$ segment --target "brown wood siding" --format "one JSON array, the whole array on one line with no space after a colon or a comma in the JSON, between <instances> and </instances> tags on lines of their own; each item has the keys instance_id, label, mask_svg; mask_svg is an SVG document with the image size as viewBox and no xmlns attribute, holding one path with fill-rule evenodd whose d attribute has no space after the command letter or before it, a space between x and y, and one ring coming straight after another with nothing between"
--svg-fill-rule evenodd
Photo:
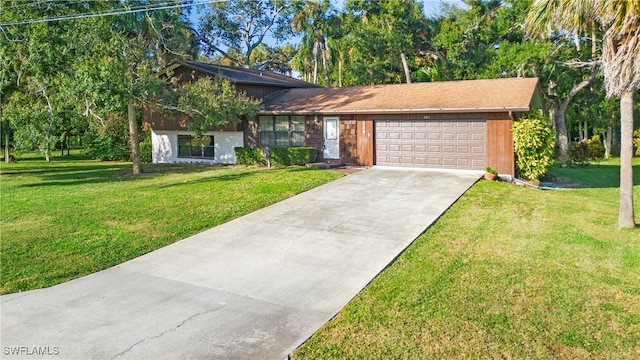
<instances>
[{"instance_id":1,"label":"brown wood siding","mask_svg":"<svg viewBox=\"0 0 640 360\"><path fill-rule=\"evenodd\" d=\"M369 166L373 165L374 153L374 124L373 120L357 120L357 127L356 131L357 135L357 144L356 165Z\"/></svg>"},{"instance_id":2,"label":"brown wood siding","mask_svg":"<svg viewBox=\"0 0 640 360\"><path fill-rule=\"evenodd\" d=\"M357 126L357 120L348 120L340 118L339 121L339 133L340 145L339 149L340 155L340 161L346 164L357 164L357 138L356 134Z\"/></svg>"},{"instance_id":3,"label":"brown wood siding","mask_svg":"<svg viewBox=\"0 0 640 360\"><path fill-rule=\"evenodd\" d=\"M244 93L250 97L257 99L261 99L269 95L284 89L283 87L252 84L234 84L236 91ZM200 72L190 69L181 67L176 69L174 75L171 77L170 82L176 84L195 81L203 77L210 77L210 75L204 75Z\"/></svg>"},{"instance_id":4,"label":"brown wood siding","mask_svg":"<svg viewBox=\"0 0 640 360\"><path fill-rule=\"evenodd\" d=\"M309 147L314 147L317 151L317 161L323 161L323 153L322 149L323 141L323 125L322 121L319 117L317 122L315 121L316 117L314 116L306 116L306 124L305 145Z\"/></svg>"},{"instance_id":5,"label":"brown wood siding","mask_svg":"<svg viewBox=\"0 0 640 360\"><path fill-rule=\"evenodd\" d=\"M184 116L177 116L170 118L166 118L163 113L163 112L149 106L143 106L143 129L147 131L154 130L181 130L188 131L188 117ZM224 125L213 127L209 127L208 131L242 131L242 125L239 121L238 123L229 122Z\"/></svg>"},{"instance_id":6,"label":"brown wood siding","mask_svg":"<svg viewBox=\"0 0 640 360\"><path fill-rule=\"evenodd\" d=\"M515 177L515 164L513 143L512 130L513 120L496 120L492 119L487 121L487 135L488 139L487 152L487 165L495 169L501 174L508 174Z\"/></svg>"},{"instance_id":7,"label":"brown wood siding","mask_svg":"<svg viewBox=\"0 0 640 360\"><path fill-rule=\"evenodd\" d=\"M237 92L245 93L248 96L257 99L261 99L269 95L284 89L281 87L269 86L259 85L237 84L235 86Z\"/></svg>"}]
</instances>

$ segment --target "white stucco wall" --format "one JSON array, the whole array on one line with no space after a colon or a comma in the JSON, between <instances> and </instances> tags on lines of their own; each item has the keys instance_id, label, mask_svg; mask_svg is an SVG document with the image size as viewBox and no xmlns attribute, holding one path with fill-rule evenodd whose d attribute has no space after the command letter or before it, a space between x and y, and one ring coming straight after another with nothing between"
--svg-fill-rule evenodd
<instances>
[{"instance_id":1,"label":"white stucco wall","mask_svg":"<svg viewBox=\"0 0 640 360\"><path fill-rule=\"evenodd\" d=\"M152 131L151 135L152 147L152 159L153 163L198 163L235 164L236 160L234 147L243 147L243 132L208 132L204 134L207 136L213 135L215 143L213 160L190 158L180 158L177 156L178 152L178 135L189 135L189 132L179 131Z\"/></svg>"}]
</instances>

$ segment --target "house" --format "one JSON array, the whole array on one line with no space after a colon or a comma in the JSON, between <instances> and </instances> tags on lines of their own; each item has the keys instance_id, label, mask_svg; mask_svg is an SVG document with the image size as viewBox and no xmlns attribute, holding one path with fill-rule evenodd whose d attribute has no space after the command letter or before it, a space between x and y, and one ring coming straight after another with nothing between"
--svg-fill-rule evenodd
<instances>
[{"instance_id":1,"label":"house","mask_svg":"<svg viewBox=\"0 0 640 360\"><path fill-rule=\"evenodd\" d=\"M191 146L199 147L211 146L215 147L211 162L234 163L233 146L257 147L272 146L309 146L317 148L320 161L334 160L346 164L482 170L489 165L502 174L515 175L514 153L511 129L513 122L522 112L543 107L537 78L516 78L382 85L340 88L322 88L293 79L286 83L278 74L279 90L273 83L236 81L238 89L262 100L263 108L256 118L244 120L241 125L229 125L211 132L213 139L191 139ZM191 159L184 149L187 143L186 121L166 120L159 116L145 116L145 126L152 131L154 162L173 162ZM177 66L175 74L188 74L191 78L208 74L192 63ZM235 69L240 72L256 75L256 70ZM220 74L234 81L232 77L213 70L207 73ZM260 72L260 76L271 77L272 73Z\"/></svg>"},{"instance_id":2,"label":"house","mask_svg":"<svg viewBox=\"0 0 640 360\"><path fill-rule=\"evenodd\" d=\"M230 122L223 126L210 128L203 138L194 138L187 128L188 119L183 116L178 116L174 118L166 118L160 110L145 106L143 113L143 129L151 132L152 152L152 162L159 163L201 162L207 163L232 164L236 163L234 147L244 147L245 141L244 129L248 127L247 120L237 123ZM193 62L172 63L160 72L160 76L169 76L171 82L180 83L195 81L203 77L221 77L230 81L237 91L245 93L253 98L261 99L280 90L296 88L317 88L318 86L307 82L272 72Z\"/></svg>"}]
</instances>

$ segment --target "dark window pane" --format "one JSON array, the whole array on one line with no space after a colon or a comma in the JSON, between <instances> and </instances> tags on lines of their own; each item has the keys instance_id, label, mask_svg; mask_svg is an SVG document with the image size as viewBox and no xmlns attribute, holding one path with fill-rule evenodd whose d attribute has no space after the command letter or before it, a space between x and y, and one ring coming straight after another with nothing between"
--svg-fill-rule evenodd
<instances>
[{"instance_id":1,"label":"dark window pane","mask_svg":"<svg viewBox=\"0 0 640 360\"><path fill-rule=\"evenodd\" d=\"M291 146L294 147L298 147L305 146L305 133L303 132L292 132L291 135Z\"/></svg>"},{"instance_id":2,"label":"dark window pane","mask_svg":"<svg viewBox=\"0 0 640 360\"><path fill-rule=\"evenodd\" d=\"M214 136L207 136L200 138L194 138L189 135L178 135L178 157L191 158L203 158L214 159Z\"/></svg>"},{"instance_id":3,"label":"dark window pane","mask_svg":"<svg viewBox=\"0 0 640 360\"><path fill-rule=\"evenodd\" d=\"M305 117L303 116L292 116L291 119L291 129L289 130L296 132L304 132L305 130Z\"/></svg>"},{"instance_id":4,"label":"dark window pane","mask_svg":"<svg viewBox=\"0 0 640 360\"><path fill-rule=\"evenodd\" d=\"M265 131L272 131L274 130L273 125L274 124L272 116L260 116L259 119L259 130L260 132Z\"/></svg>"}]
</instances>

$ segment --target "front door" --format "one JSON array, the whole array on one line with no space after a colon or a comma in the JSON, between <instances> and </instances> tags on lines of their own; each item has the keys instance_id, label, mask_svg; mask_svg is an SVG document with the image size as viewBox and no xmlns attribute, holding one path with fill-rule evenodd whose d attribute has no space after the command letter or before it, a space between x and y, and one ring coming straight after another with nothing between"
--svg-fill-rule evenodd
<instances>
[{"instance_id":1,"label":"front door","mask_svg":"<svg viewBox=\"0 0 640 360\"><path fill-rule=\"evenodd\" d=\"M339 133L338 118L333 117L331 118L324 118L324 129L323 134L324 141L323 150L323 155L324 159L339 159Z\"/></svg>"}]
</instances>

